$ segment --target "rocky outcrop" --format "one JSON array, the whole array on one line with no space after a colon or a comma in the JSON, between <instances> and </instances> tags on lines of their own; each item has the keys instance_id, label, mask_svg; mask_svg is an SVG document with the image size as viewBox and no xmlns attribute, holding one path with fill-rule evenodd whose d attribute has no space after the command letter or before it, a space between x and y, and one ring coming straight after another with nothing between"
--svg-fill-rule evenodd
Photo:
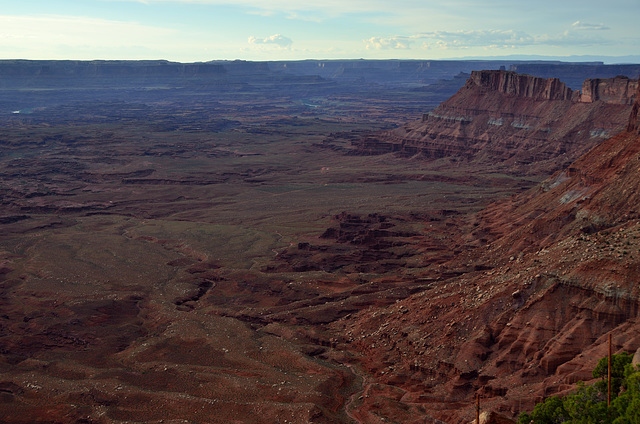
<instances>
[{"instance_id":1,"label":"rocky outcrop","mask_svg":"<svg viewBox=\"0 0 640 424\"><path fill-rule=\"evenodd\" d=\"M640 180L637 169L640 158L640 139L637 132L623 132L602 143L562 172L557 173L535 190L506 202L496 203L480 215L481 225L488 223L497 239L490 244L491 255L519 259L510 263L510 267L518 272L505 280L515 284L520 302L512 317L494 327L502 336L494 337L504 359L494 362L492 375L498 375L508 362L526 378L529 369L535 370L529 384L539 380L539 396L567 390L574 381L591 379L589 372L595 361L605 355L606 335L612 333L615 351L635 352L640 345L640 336L637 325L640 309L640 293L636 281L640 268L637 239L640 228L640 216L637 206L640 201ZM519 359L513 358L516 352L533 352L536 346L540 350L533 355L534 367L527 363L526 354ZM536 323L546 319L554 322L536 327ZM532 343L532 334L540 335L540 341ZM637 95L633 111L639 109Z\"/></svg>"},{"instance_id":2,"label":"rocky outcrop","mask_svg":"<svg viewBox=\"0 0 640 424\"><path fill-rule=\"evenodd\" d=\"M515 421L511 420L492 411L486 412L485 410L480 416L480 424L515 424ZM475 420L469 423L474 424L477 422Z\"/></svg>"},{"instance_id":3,"label":"rocky outcrop","mask_svg":"<svg viewBox=\"0 0 640 424\"><path fill-rule=\"evenodd\" d=\"M500 93L505 95L540 100L572 100L573 91L569 88L557 78L552 78L546 79L504 71L474 71L467 83L467 88L472 89L479 88L483 91Z\"/></svg>"},{"instance_id":4,"label":"rocky outcrop","mask_svg":"<svg viewBox=\"0 0 640 424\"><path fill-rule=\"evenodd\" d=\"M532 175L547 175L567 165L603 140L623 130L628 121L631 101L634 96L629 92L638 82L622 77L603 80L592 80L585 82L586 94L571 90L556 78L544 79L502 70L473 72L464 87L455 95L418 121L390 131L366 136L354 143L355 150L362 154L382 154L392 152L407 155L417 155L428 160L447 158L457 161L463 160L509 172Z\"/></svg>"},{"instance_id":5,"label":"rocky outcrop","mask_svg":"<svg viewBox=\"0 0 640 424\"><path fill-rule=\"evenodd\" d=\"M627 128L627 132L631 133L640 134L640 118L639 114L640 108L640 103L638 102L638 98L636 98L636 102L633 104Z\"/></svg>"},{"instance_id":6,"label":"rocky outcrop","mask_svg":"<svg viewBox=\"0 0 640 424\"><path fill-rule=\"evenodd\" d=\"M537 249L544 248L559 239L577 231L590 234L640 217L637 206L640 202L640 192L637 188L640 184L636 164L640 159L640 145L638 138L638 111L640 107L639 99L637 97L630 114L627 130L603 142L564 170L556 173L545 182L535 191L531 192L516 205L512 203L495 204L487 211L482 214L485 223L512 220L517 216L526 216L528 222L522 221L522 227L517 231L530 233L521 239L531 241L527 244L522 241L513 247L521 250L526 248ZM504 229L499 229L500 225L489 224L495 234L505 234Z\"/></svg>"},{"instance_id":7,"label":"rocky outcrop","mask_svg":"<svg viewBox=\"0 0 640 424\"><path fill-rule=\"evenodd\" d=\"M587 79L583 84L580 97L580 101L586 103L592 103L598 101L602 101L613 104L626 104L633 105L638 85L638 81L622 76L606 79Z\"/></svg>"},{"instance_id":8,"label":"rocky outcrop","mask_svg":"<svg viewBox=\"0 0 640 424\"><path fill-rule=\"evenodd\" d=\"M505 95L540 100L571 100L586 103L593 103L597 101L613 104L632 105L635 99L638 86L638 80L631 79L625 76L618 76L610 78L585 79L581 91L573 91L557 78L543 78L501 70L499 71L474 71L467 82L467 88L473 89L477 87L486 92L497 92Z\"/></svg>"},{"instance_id":9,"label":"rocky outcrop","mask_svg":"<svg viewBox=\"0 0 640 424\"><path fill-rule=\"evenodd\" d=\"M481 394L483 409L514 417L551 395L569 393L578 381L592 382L592 371L598 360L607 355L609 334L612 338L614 352L636 352L640 346L640 289L636 281L640 272L640 174L640 138L637 113L640 105L637 94L628 130L609 138L537 187L523 194L493 204L478 215L467 238L477 249L460 251L450 262L439 265L439 269L466 270L458 276L442 279L422 292L374 314L362 313L344 324L355 348L364 354L362 362L379 381L403 391L403 400L413 407L422 406L431 419L454 423L469 423L475 415L475 395ZM374 408L380 397L365 402L365 407Z\"/></svg>"}]
</instances>

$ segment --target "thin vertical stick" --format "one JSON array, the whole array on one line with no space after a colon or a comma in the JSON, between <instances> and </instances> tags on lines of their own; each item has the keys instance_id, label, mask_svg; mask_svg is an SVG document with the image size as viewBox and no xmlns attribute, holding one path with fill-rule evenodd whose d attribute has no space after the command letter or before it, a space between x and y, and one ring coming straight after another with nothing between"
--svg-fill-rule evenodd
<instances>
[{"instance_id":1,"label":"thin vertical stick","mask_svg":"<svg viewBox=\"0 0 640 424\"><path fill-rule=\"evenodd\" d=\"M476 424L480 424L480 394L476 394Z\"/></svg>"},{"instance_id":2,"label":"thin vertical stick","mask_svg":"<svg viewBox=\"0 0 640 424\"><path fill-rule=\"evenodd\" d=\"M609 337L609 343L608 364L608 392L607 405L609 408L611 401L611 394L612 362L612 336L610 332Z\"/></svg>"}]
</instances>

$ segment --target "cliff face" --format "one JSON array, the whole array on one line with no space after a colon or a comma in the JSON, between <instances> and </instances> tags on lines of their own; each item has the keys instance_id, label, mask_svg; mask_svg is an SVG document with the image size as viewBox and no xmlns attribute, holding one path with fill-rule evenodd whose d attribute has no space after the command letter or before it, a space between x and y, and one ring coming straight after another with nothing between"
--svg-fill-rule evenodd
<instances>
[{"instance_id":1,"label":"cliff face","mask_svg":"<svg viewBox=\"0 0 640 424\"><path fill-rule=\"evenodd\" d=\"M636 95L636 100L633 105L628 124L627 128L627 132L631 133L640 134L640 114L639 116L640 108L640 94ZM639 87L639 93L640 91L640 85Z\"/></svg>"},{"instance_id":2,"label":"cliff face","mask_svg":"<svg viewBox=\"0 0 640 424\"><path fill-rule=\"evenodd\" d=\"M571 100L573 91L569 88L557 78L552 78L546 79L504 71L473 71L469 80L465 88L472 90L479 89L485 92L496 92L504 95L539 100Z\"/></svg>"},{"instance_id":3,"label":"cliff face","mask_svg":"<svg viewBox=\"0 0 640 424\"><path fill-rule=\"evenodd\" d=\"M546 175L567 165L600 142L625 128L634 95L630 90L637 85L637 81L620 78L592 80L585 82L586 94L572 91L556 78L546 79L517 74L509 71L474 71L464 87L448 100L432 111L424 115L422 119L391 131L366 137L355 143L357 151L363 154L379 154L393 152L408 155L420 155L427 159L451 158L476 162L484 167L488 166L516 173Z\"/></svg>"},{"instance_id":4,"label":"cliff face","mask_svg":"<svg viewBox=\"0 0 640 424\"><path fill-rule=\"evenodd\" d=\"M587 79L583 84L580 99L581 102L592 103L598 100L613 104L633 104L639 81L630 79L626 77L616 77L608 79Z\"/></svg>"},{"instance_id":5,"label":"cliff face","mask_svg":"<svg viewBox=\"0 0 640 424\"><path fill-rule=\"evenodd\" d=\"M640 161L640 137L638 113L640 109L640 99L636 98L630 112L626 130L604 141L565 169L556 173L537 189L520 199L518 204L511 202L493 205L490 212L482 214L484 222L493 234L500 234L504 240L509 240L506 233L517 234L512 240L505 243L511 250L541 249L561 238L576 231L591 233L632 220L640 218L640 211L637 207L640 202L640 178L637 172L637 165ZM521 230L521 234L511 230L505 231L504 222L513 220L516 215L526 216L529 221ZM530 219L536 215L535 221Z\"/></svg>"},{"instance_id":6,"label":"cliff face","mask_svg":"<svg viewBox=\"0 0 640 424\"><path fill-rule=\"evenodd\" d=\"M424 292L398 303L377 317L362 315L349 327L367 359L363 360L386 384L400 386L409 405L422 405L431 417L453 423L470 422L473 418L475 393L483 396L483 410L493 410L513 417L549 396L574 390L576 381L591 381L591 371L599 359L606 356L608 335L612 335L614 353L636 351L640 346L640 288L636 282L640 271L640 186L640 138L638 116L640 105L638 92L629 120L628 130L609 138L537 187L521 195L495 203L479 214L466 236L468 243L453 260L440 266L453 277L435 282ZM394 363L391 371L375 363ZM394 349L404 352L401 359L394 358Z\"/></svg>"}]
</instances>

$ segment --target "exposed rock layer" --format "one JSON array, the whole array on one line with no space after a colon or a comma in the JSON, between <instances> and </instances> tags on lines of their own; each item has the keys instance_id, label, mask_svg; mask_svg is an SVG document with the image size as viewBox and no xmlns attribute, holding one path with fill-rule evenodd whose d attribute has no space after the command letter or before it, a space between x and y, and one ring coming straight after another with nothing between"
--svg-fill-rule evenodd
<instances>
[{"instance_id":1,"label":"exposed rock layer","mask_svg":"<svg viewBox=\"0 0 640 424\"><path fill-rule=\"evenodd\" d=\"M258 155L256 163L245 160L262 146L251 143L233 150L216 144L216 138L192 137L186 129L202 131L199 122L168 113L175 132L161 138L148 128L150 114L138 119L145 138L134 138L117 130L66 127L33 134L21 128L7 134L4 146L9 149L2 197L5 210L0 268L0 414L6 422L88 422L159 421L326 422L469 422L474 410L474 393L483 394L483 408L512 416L545 396L570 389L576 380L589 378L594 362L605 353L606 332L613 331L615 350L634 351L640 343L636 278L640 271L640 225L637 220L637 106L627 127L633 132L606 140L601 148L527 194L493 205L473 221L446 208L435 214L437 198L468 197L450 176L409 175L406 161L395 175L370 174L362 164L354 170L359 179L327 179L334 168L313 175L312 196L298 197L311 151L293 157L284 142L268 148L291 163L304 156L300 169L290 172ZM358 185L375 180L375 202L427 177L439 194L421 198L405 191L421 215L339 214L322 239L282 233L284 226L267 224L289 198L297 214L316 200L326 209L325 199L337 200L336 182ZM488 81L503 89L501 96L528 104L564 104L568 100L547 100L568 90L555 83L532 85L501 76ZM274 230L262 238L225 224L251 219L231 203L233 181L245 181L258 201L256 228ZM216 108L207 130L228 126ZM204 157L228 157L232 166L211 166ZM245 250L251 250L246 270L233 270ZM23 143L39 147L28 154L15 154ZM268 263L252 250L264 244ZM278 272L267 275L256 270L261 264ZM341 267L344 278L333 277L331 267ZM194 166L194 158L207 164L206 170ZM297 223L310 224L305 214ZM371 208L385 210L381 202Z\"/></svg>"},{"instance_id":2,"label":"exposed rock layer","mask_svg":"<svg viewBox=\"0 0 640 424\"><path fill-rule=\"evenodd\" d=\"M622 77L616 77L608 79L586 79L583 85L580 97L580 101L586 103L592 103L598 100L613 104L633 104L638 86L638 81Z\"/></svg>"},{"instance_id":3,"label":"exposed rock layer","mask_svg":"<svg viewBox=\"0 0 640 424\"><path fill-rule=\"evenodd\" d=\"M375 314L360 313L357 318L343 323L344 329L363 356L362 362L381 382L404 389L404 404L422 408L426 416L452 423L470 422L474 415L474 395L479 392L483 398L483 408L514 416L550 395L574 390L576 381L589 381L596 362L606 355L608 335L612 335L614 352L635 352L640 345L640 289L636 283L640 271L640 214L637 207L640 201L638 167L640 163L640 142L637 113L640 104L636 98L628 130L604 141L565 170L557 173L536 188L506 201L497 202L478 215L467 241L478 248L463 251L443 267L462 271L459 276L441 280L424 291ZM364 407L373 409L380 401L380 394ZM400 406L386 405L390 411Z\"/></svg>"},{"instance_id":4,"label":"exposed rock layer","mask_svg":"<svg viewBox=\"0 0 640 424\"><path fill-rule=\"evenodd\" d=\"M472 89L478 87L484 92L497 92L505 95L540 100L572 100L573 91L569 88L557 78L552 78L546 79L504 71L473 71L466 87Z\"/></svg>"},{"instance_id":5,"label":"exposed rock layer","mask_svg":"<svg viewBox=\"0 0 640 424\"><path fill-rule=\"evenodd\" d=\"M464 160L518 173L546 175L567 165L601 141L625 129L637 82L624 77L585 81L583 93L573 91L555 78L545 79L503 71L474 71L465 85L458 93L431 112L424 115L423 119L387 132L365 137L355 143L358 151L364 154L379 154L393 152L409 155L419 155L429 159L450 158L455 161Z\"/></svg>"}]
</instances>

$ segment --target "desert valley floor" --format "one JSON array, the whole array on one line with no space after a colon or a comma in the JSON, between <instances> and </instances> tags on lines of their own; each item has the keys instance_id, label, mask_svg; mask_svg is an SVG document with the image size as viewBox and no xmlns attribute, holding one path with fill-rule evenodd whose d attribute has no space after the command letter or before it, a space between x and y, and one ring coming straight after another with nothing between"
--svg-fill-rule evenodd
<instances>
[{"instance_id":1,"label":"desert valley floor","mask_svg":"<svg viewBox=\"0 0 640 424\"><path fill-rule=\"evenodd\" d=\"M11 423L384 423L471 422L478 392L486 408L511 419L551 394L567 392L580 380L589 380L592 367L605 353L605 338L613 332L616 352L640 349L637 278L640 273L640 214L632 203L638 193L631 172L637 164L637 67L626 70L632 76L596 75L602 81L574 89L553 80L502 70L457 75L468 67L431 77L430 84L371 82L366 71L347 63L339 76L284 73L249 63L199 65L137 64L68 64L0 63L0 70L15 79L0 86L0 325L0 421ZM69 74L83 83L70 87Z\"/></svg>"}]
</instances>

